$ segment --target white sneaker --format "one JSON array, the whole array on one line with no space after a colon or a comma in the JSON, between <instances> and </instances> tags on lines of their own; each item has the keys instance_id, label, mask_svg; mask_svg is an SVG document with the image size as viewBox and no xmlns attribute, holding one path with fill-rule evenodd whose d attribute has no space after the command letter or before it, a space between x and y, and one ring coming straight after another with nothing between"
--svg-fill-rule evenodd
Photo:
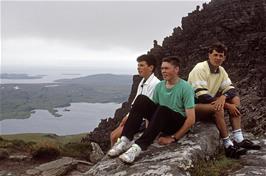
<instances>
[{"instance_id":1,"label":"white sneaker","mask_svg":"<svg viewBox=\"0 0 266 176\"><path fill-rule=\"evenodd\" d=\"M125 151L129 148L130 148L131 144L131 143L127 137L123 136L120 139L119 137L117 141L114 145L108 152L107 155L111 157L114 157L119 155Z\"/></svg>"},{"instance_id":2,"label":"white sneaker","mask_svg":"<svg viewBox=\"0 0 266 176\"><path fill-rule=\"evenodd\" d=\"M133 144L125 153L119 156L119 160L120 158L123 162L128 163L129 163L129 164L134 162L135 158L138 157L142 150L141 149L139 145L135 144Z\"/></svg>"}]
</instances>

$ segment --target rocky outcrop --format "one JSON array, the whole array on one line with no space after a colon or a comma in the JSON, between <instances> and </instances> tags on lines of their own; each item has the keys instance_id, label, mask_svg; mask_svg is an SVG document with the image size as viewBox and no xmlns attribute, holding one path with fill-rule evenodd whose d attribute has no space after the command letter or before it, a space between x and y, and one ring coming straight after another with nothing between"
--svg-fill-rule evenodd
<instances>
[{"instance_id":1,"label":"rocky outcrop","mask_svg":"<svg viewBox=\"0 0 266 176\"><path fill-rule=\"evenodd\" d=\"M134 164L130 165L124 164L117 158L112 159L106 156L99 162L95 165L87 172L83 175L89 176L120 175L120 176L135 175L139 175L143 176L148 175L158 176L165 175L178 175L182 176L189 175L189 169L193 168L193 165L197 162L203 159L210 159L215 153L219 144L219 135L215 125L211 124L202 124L198 123L193 130L193 131L177 142L177 143L165 146L160 145L156 143L152 145L145 151L141 153L140 157L136 160Z\"/></svg>"}]
</instances>

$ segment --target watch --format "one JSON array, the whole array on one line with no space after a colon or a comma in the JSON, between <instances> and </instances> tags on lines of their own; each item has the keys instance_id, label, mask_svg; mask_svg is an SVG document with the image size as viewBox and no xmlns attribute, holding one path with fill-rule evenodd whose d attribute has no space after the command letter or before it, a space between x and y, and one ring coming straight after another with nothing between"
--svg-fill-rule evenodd
<instances>
[{"instance_id":1,"label":"watch","mask_svg":"<svg viewBox=\"0 0 266 176\"><path fill-rule=\"evenodd\" d=\"M171 138L174 139L174 142L177 142L177 138L176 140L175 135L171 135Z\"/></svg>"}]
</instances>

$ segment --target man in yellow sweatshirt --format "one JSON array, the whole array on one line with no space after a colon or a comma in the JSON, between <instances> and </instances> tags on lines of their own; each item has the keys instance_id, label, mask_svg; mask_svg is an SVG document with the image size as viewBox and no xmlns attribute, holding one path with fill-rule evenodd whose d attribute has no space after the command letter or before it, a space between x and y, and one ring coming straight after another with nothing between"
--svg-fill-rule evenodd
<instances>
[{"instance_id":1,"label":"man in yellow sweatshirt","mask_svg":"<svg viewBox=\"0 0 266 176\"><path fill-rule=\"evenodd\" d=\"M241 129L241 115L239 109L240 103L240 99L237 95L236 89L234 88L230 79L226 71L221 65L225 61L227 52L227 48L223 44L219 43L214 43L209 49L209 57L207 61L201 62L196 65L192 70L189 75L188 81L194 89L195 93L196 108L195 106L196 116L197 120L209 120L214 121L220 133L220 135L223 140L225 151L227 157L235 158L239 158L241 155L246 153L246 149L260 149L260 146L255 144L251 141L243 138L243 135ZM229 137L226 123L224 117L224 110L228 110L230 115L230 120L233 130L233 142Z\"/></svg>"}]
</instances>

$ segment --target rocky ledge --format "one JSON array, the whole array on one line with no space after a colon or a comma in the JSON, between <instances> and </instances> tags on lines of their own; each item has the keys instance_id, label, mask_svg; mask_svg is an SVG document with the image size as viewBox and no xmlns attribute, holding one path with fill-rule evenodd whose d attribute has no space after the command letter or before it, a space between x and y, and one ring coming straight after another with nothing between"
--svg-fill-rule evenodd
<instances>
[{"instance_id":1,"label":"rocky ledge","mask_svg":"<svg viewBox=\"0 0 266 176\"><path fill-rule=\"evenodd\" d=\"M246 137L250 139L252 139L253 142L258 143L262 146L261 150L249 150L246 155L242 156L240 160L240 163L242 167L240 169L229 174L229 176L254 176L258 175L263 176L261 175L266 175L266 137L261 137L257 139L256 139L251 135L245 134Z\"/></svg>"},{"instance_id":2,"label":"rocky ledge","mask_svg":"<svg viewBox=\"0 0 266 176\"><path fill-rule=\"evenodd\" d=\"M219 145L219 135L215 125L211 124L203 124L199 123L195 125L193 130L180 140L177 143L165 146L159 145L156 142L149 147L146 151L142 152L135 162L131 165L125 164L121 162L117 157L113 159L106 156L99 162L95 165L87 172L83 175L88 176L108 176L112 175L121 176L132 175L136 176L141 175L141 176L152 175L173 175L177 176L190 175L189 170L199 161L203 159L207 160L211 158L216 152Z\"/></svg>"}]
</instances>

